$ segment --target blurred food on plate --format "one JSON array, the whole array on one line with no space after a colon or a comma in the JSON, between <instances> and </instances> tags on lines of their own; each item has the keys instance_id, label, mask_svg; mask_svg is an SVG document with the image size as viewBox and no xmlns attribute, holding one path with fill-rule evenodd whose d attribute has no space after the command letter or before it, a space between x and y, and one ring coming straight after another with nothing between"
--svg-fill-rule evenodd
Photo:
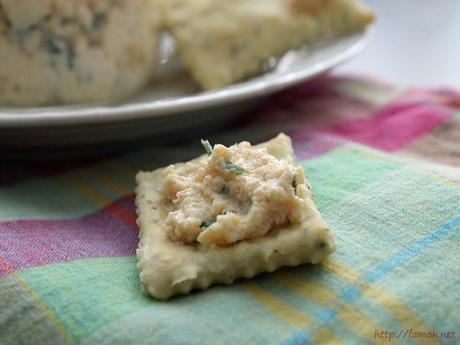
<instances>
[{"instance_id":1,"label":"blurred food on plate","mask_svg":"<svg viewBox=\"0 0 460 345\"><path fill-rule=\"evenodd\" d=\"M175 39L178 53L186 70L203 90L217 89L264 72L265 61L280 57L287 52L321 40L333 38L362 30L373 21L374 15L355 0L93 0L0 0L0 106L36 106L98 102L110 102L123 100L139 92L151 81L157 64L160 30L169 31Z\"/></svg>"}]
</instances>

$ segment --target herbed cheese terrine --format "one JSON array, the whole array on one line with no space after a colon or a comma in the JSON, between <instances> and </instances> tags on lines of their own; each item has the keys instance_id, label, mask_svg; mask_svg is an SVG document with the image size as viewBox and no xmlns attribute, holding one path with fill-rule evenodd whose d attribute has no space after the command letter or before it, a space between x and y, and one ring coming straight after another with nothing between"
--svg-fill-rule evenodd
<instances>
[{"instance_id":1,"label":"herbed cheese terrine","mask_svg":"<svg viewBox=\"0 0 460 345\"><path fill-rule=\"evenodd\" d=\"M152 77L157 39L158 18L154 0L0 0L0 106L35 106L53 104L119 100L133 94L147 84Z\"/></svg>"}]
</instances>

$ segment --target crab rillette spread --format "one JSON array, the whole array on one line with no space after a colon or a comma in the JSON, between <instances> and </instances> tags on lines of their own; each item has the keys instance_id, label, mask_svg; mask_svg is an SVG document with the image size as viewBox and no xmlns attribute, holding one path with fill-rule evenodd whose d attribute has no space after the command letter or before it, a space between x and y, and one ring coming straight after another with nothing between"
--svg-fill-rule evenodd
<instances>
[{"instance_id":1,"label":"crab rillette spread","mask_svg":"<svg viewBox=\"0 0 460 345\"><path fill-rule=\"evenodd\" d=\"M175 210L169 213L166 222L167 230L172 240L188 244L196 242L220 245L230 245L241 240L246 240L262 236L276 226L302 222L306 215L306 201L302 198L310 194L305 181L303 169L295 166L284 160L279 160L269 154L265 147L253 147L246 141L228 148L222 145L215 145L213 150L207 141L203 143L210 156L179 166L171 165L165 171L164 177L163 194L175 205Z\"/></svg>"},{"instance_id":2,"label":"crab rillette spread","mask_svg":"<svg viewBox=\"0 0 460 345\"><path fill-rule=\"evenodd\" d=\"M139 260L138 267L143 290L158 299L166 299L177 294L185 294L195 288L204 289L215 283L229 284L237 278L244 277L248 278L265 271L271 272L282 266L293 266L305 263L319 263L327 258L335 249L334 239L327 225L315 207L309 185L300 166L296 165L290 139L283 133L276 138L257 146L244 142L228 147L218 144L213 147L206 141L201 141L208 154L186 163L179 163L151 172L140 172L137 176L136 200L140 238L137 254Z\"/></svg>"}]
</instances>

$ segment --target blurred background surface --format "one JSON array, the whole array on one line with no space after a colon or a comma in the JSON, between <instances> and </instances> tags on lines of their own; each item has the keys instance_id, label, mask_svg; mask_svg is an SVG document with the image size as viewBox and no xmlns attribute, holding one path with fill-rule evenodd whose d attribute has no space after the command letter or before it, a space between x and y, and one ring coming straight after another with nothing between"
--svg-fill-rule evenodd
<instances>
[{"instance_id":1,"label":"blurred background surface","mask_svg":"<svg viewBox=\"0 0 460 345\"><path fill-rule=\"evenodd\" d=\"M339 68L336 73L353 73L370 75L391 82L405 85L450 86L460 86L460 0L361 0L376 12L378 17L372 34L364 51L354 59Z\"/></svg>"}]
</instances>

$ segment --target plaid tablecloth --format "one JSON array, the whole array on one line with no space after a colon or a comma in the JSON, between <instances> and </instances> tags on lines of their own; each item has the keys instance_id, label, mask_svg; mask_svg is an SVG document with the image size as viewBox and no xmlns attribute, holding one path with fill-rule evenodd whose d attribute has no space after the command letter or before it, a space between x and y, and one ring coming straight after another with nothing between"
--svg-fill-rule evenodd
<instances>
[{"instance_id":1,"label":"plaid tablecloth","mask_svg":"<svg viewBox=\"0 0 460 345\"><path fill-rule=\"evenodd\" d=\"M460 114L460 93L446 89L399 89L370 80L326 77L272 97L232 130L211 136L212 142L233 143L242 139L262 141L282 131L292 136L296 153L311 183L318 206L336 236L337 250L328 262L319 266L307 265L280 271L163 302L156 301L141 295L134 254L138 239L133 193L135 173L140 169L148 170L197 155L201 150L198 140L171 147L157 147L90 164L0 164L0 344L286 344L336 344L399 343L460 344Z\"/></svg>"}]
</instances>

